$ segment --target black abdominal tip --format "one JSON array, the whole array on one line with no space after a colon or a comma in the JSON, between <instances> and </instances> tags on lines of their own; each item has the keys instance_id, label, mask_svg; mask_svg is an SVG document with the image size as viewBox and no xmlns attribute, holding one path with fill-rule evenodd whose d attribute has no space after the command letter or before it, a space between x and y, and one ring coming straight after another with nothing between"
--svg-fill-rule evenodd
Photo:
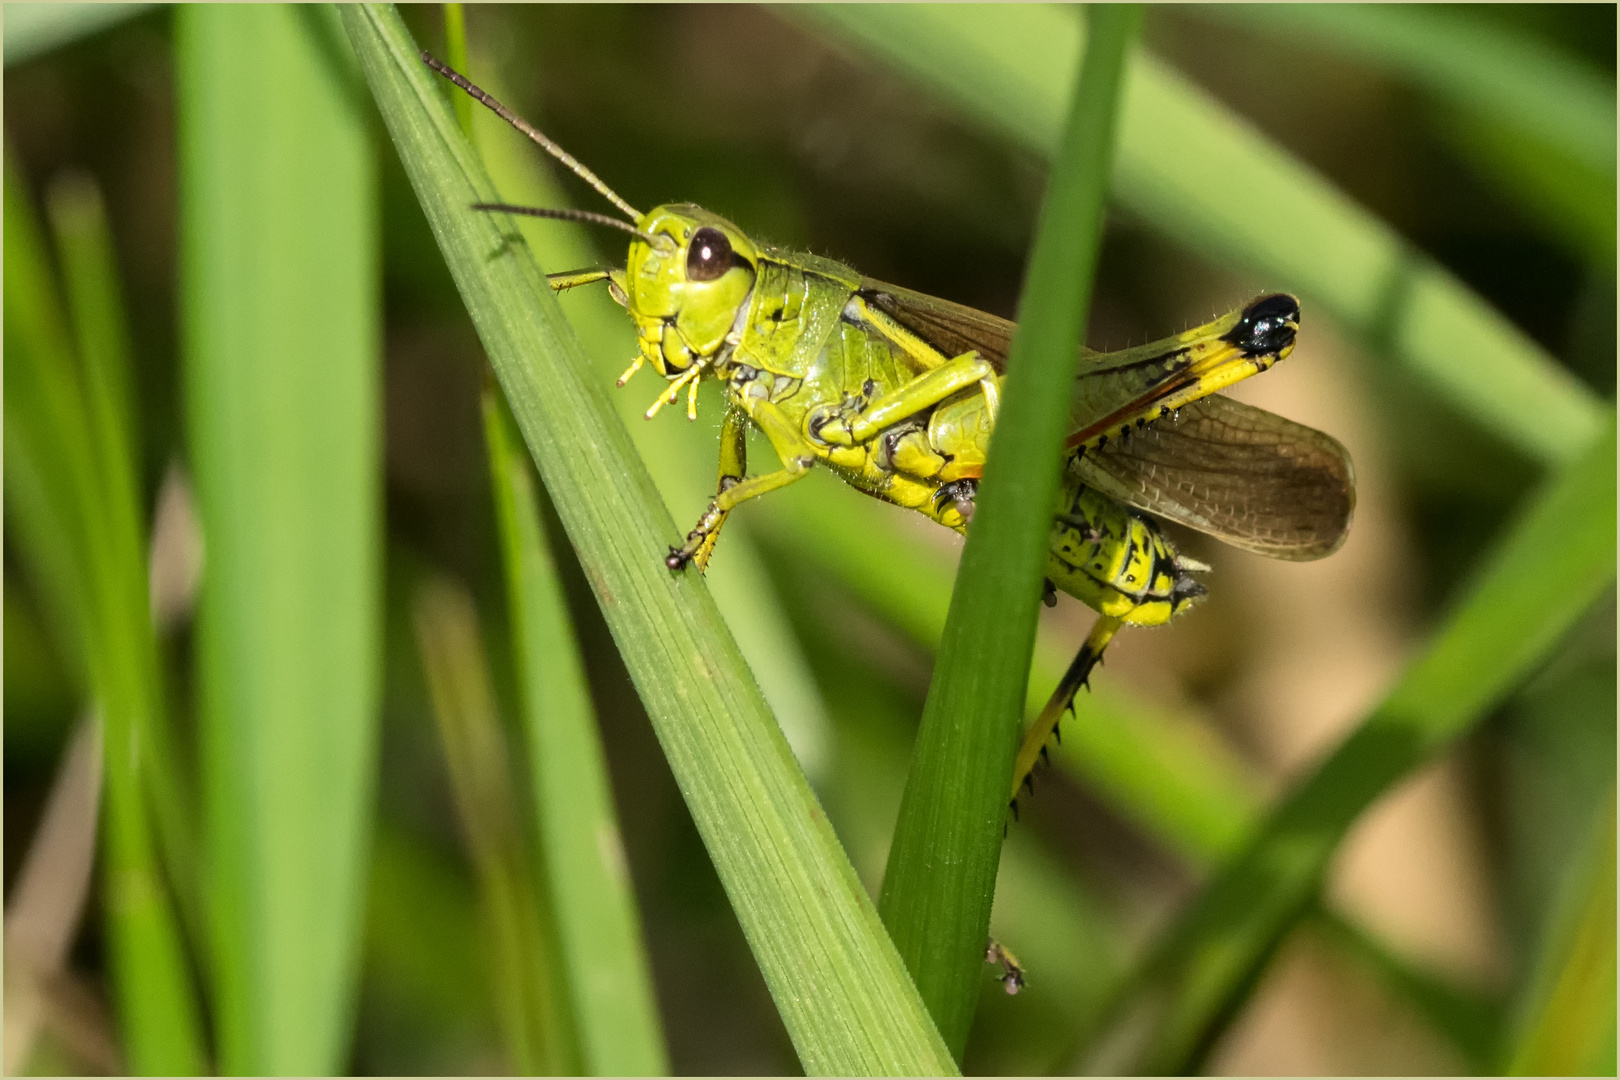
<instances>
[{"instance_id":1,"label":"black abdominal tip","mask_svg":"<svg viewBox=\"0 0 1620 1080\"><path fill-rule=\"evenodd\" d=\"M1288 294L1274 294L1257 300L1246 309L1238 323L1224 338L1236 346L1249 356L1278 353L1292 344L1300 321L1300 309L1296 300Z\"/></svg>"}]
</instances>

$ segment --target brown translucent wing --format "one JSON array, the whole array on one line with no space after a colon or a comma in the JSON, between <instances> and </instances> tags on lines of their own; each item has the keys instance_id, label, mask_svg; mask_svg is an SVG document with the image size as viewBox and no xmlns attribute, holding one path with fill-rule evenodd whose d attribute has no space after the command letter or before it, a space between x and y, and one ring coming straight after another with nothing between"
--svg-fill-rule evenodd
<instances>
[{"instance_id":1,"label":"brown translucent wing","mask_svg":"<svg viewBox=\"0 0 1620 1080\"><path fill-rule=\"evenodd\" d=\"M1349 529L1355 502L1353 469L1346 449L1331 436L1217 394L1183 407L1177 415L1135 432L1122 442L1087 451L1072 466L1084 482L1145 512L1187 525L1230 544L1277 558L1308 561L1330 554L1341 545Z\"/></svg>"},{"instance_id":2,"label":"brown translucent wing","mask_svg":"<svg viewBox=\"0 0 1620 1080\"><path fill-rule=\"evenodd\" d=\"M966 306L870 279L862 279L859 294L871 305L892 318L950 358L974 351L992 364L999 374L1004 372L1015 323Z\"/></svg>"}]
</instances>

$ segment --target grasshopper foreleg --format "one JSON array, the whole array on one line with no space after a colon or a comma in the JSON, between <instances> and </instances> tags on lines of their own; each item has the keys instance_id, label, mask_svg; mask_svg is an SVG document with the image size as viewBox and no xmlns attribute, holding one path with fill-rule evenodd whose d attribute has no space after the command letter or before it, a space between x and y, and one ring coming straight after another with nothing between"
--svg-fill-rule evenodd
<instances>
[{"instance_id":1,"label":"grasshopper foreleg","mask_svg":"<svg viewBox=\"0 0 1620 1080\"><path fill-rule=\"evenodd\" d=\"M751 417L764 433L783 464L783 469L743 480L746 447L743 415L739 409L728 414L723 426L719 492L680 548L671 548L665 561L670 570L679 570L696 560L701 571L706 565L727 515L740 503L793 483L807 473L816 460L814 449L774 403L759 400L752 407Z\"/></svg>"},{"instance_id":2,"label":"grasshopper foreleg","mask_svg":"<svg viewBox=\"0 0 1620 1080\"><path fill-rule=\"evenodd\" d=\"M730 489L741 483L746 474L746 416L739 408L727 409L722 424L716 500ZM701 572L705 571L728 513L716 511L714 502L687 538L688 544L696 537L698 545L689 558ZM669 557L672 561L682 552L682 548L672 548ZM671 561L671 569L681 568Z\"/></svg>"}]
</instances>

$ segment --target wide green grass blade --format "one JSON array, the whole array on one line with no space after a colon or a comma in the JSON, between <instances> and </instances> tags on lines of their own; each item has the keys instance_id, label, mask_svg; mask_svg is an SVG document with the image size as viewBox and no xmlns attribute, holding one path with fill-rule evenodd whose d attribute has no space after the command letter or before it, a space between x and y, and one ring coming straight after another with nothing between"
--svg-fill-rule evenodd
<instances>
[{"instance_id":1,"label":"wide green grass blade","mask_svg":"<svg viewBox=\"0 0 1620 1080\"><path fill-rule=\"evenodd\" d=\"M1558 473L1510 527L1459 606L1374 712L1323 764L1279 803L1248 845L1224 866L1152 950L1126 1000L1125 1018L1118 1028L1146 1036L1128 1051L1123 1071L1171 1075L1195 1068L1291 926L1306 913L1339 842L1364 809L1483 718L1534 670L1615 576L1616 444L1613 423L1587 455Z\"/></svg>"},{"instance_id":2,"label":"wide green grass blade","mask_svg":"<svg viewBox=\"0 0 1620 1080\"><path fill-rule=\"evenodd\" d=\"M521 704L542 862L560 953L556 959L567 987L582 1069L592 1075L659 1075L669 1072L658 1012L584 666L543 525L529 458L503 405L492 391L485 391L483 407L498 530L501 538Z\"/></svg>"},{"instance_id":3,"label":"wide green grass blade","mask_svg":"<svg viewBox=\"0 0 1620 1080\"><path fill-rule=\"evenodd\" d=\"M1085 330L1101 235L1118 98L1128 51L1141 21L1139 6L1092 6L1091 32L1059 155L1048 185L1008 363L1003 399L911 763L882 889L880 911L949 1047L960 1058L974 1012L1000 853L1009 778L1021 723L1050 531L1050 517L1062 468L1061 444L1069 428L1069 395Z\"/></svg>"},{"instance_id":4,"label":"wide green grass blade","mask_svg":"<svg viewBox=\"0 0 1620 1080\"><path fill-rule=\"evenodd\" d=\"M568 1075L580 1072L570 1013L559 990L548 907L536 892L537 876L529 861L513 786L507 748L472 599L463 585L435 576L418 584L412 604L419 650L450 778L452 795L477 877L484 915L492 995L510 1066L516 1074Z\"/></svg>"},{"instance_id":5,"label":"wide green grass blade","mask_svg":"<svg viewBox=\"0 0 1620 1080\"><path fill-rule=\"evenodd\" d=\"M1616 801L1612 786L1607 799L1601 802L1584 858L1577 865L1561 917L1554 922L1531 978L1526 1003L1504 1071L1507 1075L1612 1075L1616 1067Z\"/></svg>"},{"instance_id":6,"label":"wide green grass blade","mask_svg":"<svg viewBox=\"0 0 1620 1080\"><path fill-rule=\"evenodd\" d=\"M1177 243L1302 296L1307 320L1321 309L1365 341L1373 355L1408 369L1477 422L1544 463L1561 463L1577 457L1600 432L1607 409L1592 393L1475 294L1316 174L1163 64L1143 55L1128 74L1112 188L1120 202ZM899 71L986 128L1047 157L1057 145L1067 90L1081 52L1082 28L1074 13L1058 7L982 5L836 5L783 8L780 13L825 29Z\"/></svg>"},{"instance_id":7,"label":"wide green grass blade","mask_svg":"<svg viewBox=\"0 0 1620 1080\"><path fill-rule=\"evenodd\" d=\"M367 867L366 844L375 761L379 650L379 291L372 149L354 75L342 65L344 46L327 9L289 6L199 6L177 10L184 359L188 435L207 556L197 632L216 1016L221 1069L233 1073L326 1074L343 1070L352 1014Z\"/></svg>"},{"instance_id":8,"label":"wide green grass blade","mask_svg":"<svg viewBox=\"0 0 1620 1080\"><path fill-rule=\"evenodd\" d=\"M164 882L146 796L152 737L159 708L156 649L148 609L143 539L128 444L105 408L105 386L80 368L73 354L26 189L8 152L5 194L5 336L9 361L5 374L5 494L23 556L76 644L105 730L105 815L103 908L106 913L114 999L127 1065L140 1074L196 1074L206 1067L199 1012L172 900Z\"/></svg>"},{"instance_id":9,"label":"wide green grass blade","mask_svg":"<svg viewBox=\"0 0 1620 1080\"><path fill-rule=\"evenodd\" d=\"M758 691L700 578L669 573L661 558L678 534L530 253L508 222L467 208L496 195L394 9L370 5L344 9L344 20L392 136L527 442L648 711L684 796L807 1073L929 1073L953 1072L953 1063Z\"/></svg>"}]
</instances>

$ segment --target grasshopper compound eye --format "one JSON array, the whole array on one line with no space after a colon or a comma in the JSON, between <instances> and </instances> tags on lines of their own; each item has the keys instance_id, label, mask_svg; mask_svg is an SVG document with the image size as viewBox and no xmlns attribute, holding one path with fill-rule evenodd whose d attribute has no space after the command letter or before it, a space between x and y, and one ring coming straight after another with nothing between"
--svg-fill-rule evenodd
<instances>
[{"instance_id":1,"label":"grasshopper compound eye","mask_svg":"<svg viewBox=\"0 0 1620 1080\"><path fill-rule=\"evenodd\" d=\"M689 281L704 282L717 280L731 268L733 261L733 251L729 241L722 232L706 225L694 233L689 244L687 260L687 277Z\"/></svg>"},{"instance_id":2,"label":"grasshopper compound eye","mask_svg":"<svg viewBox=\"0 0 1620 1080\"><path fill-rule=\"evenodd\" d=\"M1299 326L1300 310L1297 300L1286 294L1275 294L1257 300L1246 309L1237 325L1227 334L1225 339L1242 350L1248 357L1278 353L1291 345Z\"/></svg>"}]
</instances>

